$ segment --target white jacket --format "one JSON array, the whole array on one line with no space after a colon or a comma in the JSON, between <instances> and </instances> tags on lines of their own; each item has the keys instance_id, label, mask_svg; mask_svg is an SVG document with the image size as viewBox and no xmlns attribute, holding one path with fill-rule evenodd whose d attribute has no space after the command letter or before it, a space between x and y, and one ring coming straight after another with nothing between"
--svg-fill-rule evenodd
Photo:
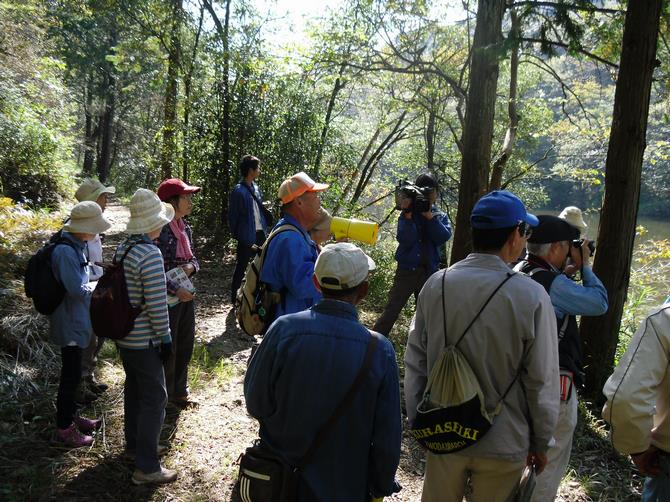
<instances>
[{"instance_id":1,"label":"white jacket","mask_svg":"<svg viewBox=\"0 0 670 502\"><path fill-rule=\"evenodd\" d=\"M670 378L668 370L670 362L670 304L666 304L656 309L644 320L632 339L628 348L604 387L603 392L607 398L602 414L611 427L611 440L614 447L623 454L639 453L645 451L652 444L663 451L670 452Z\"/></svg>"}]
</instances>

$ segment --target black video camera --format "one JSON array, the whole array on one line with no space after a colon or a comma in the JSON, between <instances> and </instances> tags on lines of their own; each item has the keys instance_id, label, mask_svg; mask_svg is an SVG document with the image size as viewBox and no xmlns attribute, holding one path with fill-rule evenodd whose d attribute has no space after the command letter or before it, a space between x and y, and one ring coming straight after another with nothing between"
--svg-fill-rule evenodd
<instances>
[{"instance_id":1,"label":"black video camera","mask_svg":"<svg viewBox=\"0 0 670 502\"><path fill-rule=\"evenodd\" d=\"M398 183L395 190L395 208L404 211L422 213L427 212L431 210L430 194L434 189L431 187L420 187L406 180L403 180ZM404 208L402 202L409 199L411 201L408 207Z\"/></svg>"},{"instance_id":2,"label":"black video camera","mask_svg":"<svg viewBox=\"0 0 670 502\"><path fill-rule=\"evenodd\" d=\"M583 244L584 240L585 239L576 239L572 241L572 246L576 248L581 248ZM590 256L593 256L596 248L594 241L588 241L587 245L590 251Z\"/></svg>"}]
</instances>

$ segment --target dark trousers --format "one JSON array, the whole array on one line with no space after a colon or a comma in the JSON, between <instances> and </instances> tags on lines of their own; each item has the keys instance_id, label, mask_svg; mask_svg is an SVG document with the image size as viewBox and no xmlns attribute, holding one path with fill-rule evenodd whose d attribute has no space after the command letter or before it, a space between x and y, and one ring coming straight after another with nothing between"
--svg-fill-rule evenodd
<instances>
[{"instance_id":1,"label":"dark trousers","mask_svg":"<svg viewBox=\"0 0 670 502\"><path fill-rule=\"evenodd\" d=\"M231 286L231 301L233 304L245 273L248 264L254 256L253 246L248 246L243 244L238 241L236 253L236 267L233 276ZM264 242L266 238L266 234L262 231L256 231L256 245L261 246Z\"/></svg>"},{"instance_id":2,"label":"dark trousers","mask_svg":"<svg viewBox=\"0 0 670 502\"><path fill-rule=\"evenodd\" d=\"M140 350L120 348L120 354L126 376L124 387L124 430L127 449L136 451L135 462L137 469L145 473L157 472L160 468L160 464L157 451L160 433L164 420L167 397L163 367L158 346Z\"/></svg>"},{"instance_id":3,"label":"dark trousers","mask_svg":"<svg viewBox=\"0 0 670 502\"><path fill-rule=\"evenodd\" d=\"M77 346L66 346L61 348L61 356L62 362L60 379L56 403L57 415L57 428L64 429L70 426L77 411L77 406L75 400L75 393L81 377L81 367L82 349Z\"/></svg>"},{"instance_id":4,"label":"dark trousers","mask_svg":"<svg viewBox=\"0 0 670 502\"><path fill-rule=\"evenodd\" d=\"M94 374L94 370L97 363L97 357L104 343L105 339L106 338L98 337L93 334L89 346L82 351L82 359L81 368L82 378L90 377Z\"/></svg>"},{"instance_id":5,"label":"dark trousers","mask_svg":"<svg viewBox=\"0 0 670 502\"><path fill-rule=\"evenodd\" d=\"M382 315L374 324L373 330L382 334L388 336L401 311L412 294L417 298L420 291L426 281L432 274L425 266L421 266L414 270L409 270L397 267L394 277L393 284L389 293L388 301Z\"/></svg>"},{"instance_id":6,"label":"dark trousers","mask_svg":"<svg viewBox=\"0 0 670 502\"><path fill-rule=\"evenodd\" d=\"M170 357L164 364L166 386L168 399L188 397L188 366L192 356L194 346L195 326L195 318L194 301L180 302L169 309L169 319L172 341L172 351Z\"/></svg>"}]
</instances>

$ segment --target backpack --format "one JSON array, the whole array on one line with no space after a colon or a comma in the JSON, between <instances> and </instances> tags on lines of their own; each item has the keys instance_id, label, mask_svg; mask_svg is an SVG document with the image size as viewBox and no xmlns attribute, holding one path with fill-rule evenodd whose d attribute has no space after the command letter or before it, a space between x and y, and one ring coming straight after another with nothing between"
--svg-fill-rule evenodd
<instances>
[{"instance_id":1,"label":"backpack","mask_svg":"<svg viewBox=\"0 0 670 502\"><path fill-rule=\"evenodd\" d=\"M263 334L269 324L274 318L275 309L282 299L281 293L270 291L265 283L259 281L267 249L272 239L279 234L288 231L300 232L293 224L284 224L272 231L262 246L253 245L254 257L248 265L240 287L237 293L235 304L236 316L240 328L247 334L251 336Z\"/></svg>"},{"instance_id":2,"label":"backpack","mask_svg":"<svg viewBox=\"0 0 670 502\"><path fill-rule=\"evenodd\" d=\"M514 274L510 273L496 288L464 331L455 344L448 344L444 287L446 279L446 270L442 279L442 299L444 339L445 346L442 354L431 370L422 400L417 406L415 419L410 428L410 433L424 448L435 454L448 454L462 450L480 441L491 427L495 418L502 410L503 401L518 378L521 366L493 410L489 412L485 407L485 399L478 379L464 355L457 347L482 312L497 292Z\"/></svg>"},{"instance_id":3,"label":"backpack","mask_svg":"<svg viewBox=\"0 0 670 502\"><path fill-rule=\"evenodd\" d=\"M57 246L62 244L70 246L79 256L79 251L74 243L56 233L52 238L29 259L24 275L24 290L27 297L32 299L36 310L40 313L46 315L51 315L63 301L66 291L64 285L55 277L51 264L51 258L54 250Z\"/></svg>"},{"instance_id":4,"label":"backpack","mask_svg":"<svg viewBox=\"0 0 670 502\"><path fill-rule=\"evenodd\" d=\"M112 339L121 339L126 337L133 327L135 320L142 311L142 307L134 307L130 302L123 263L130 250L139 243L134 242L126 250L118 263L115 255L112 264L106 267L103 275L98 281L92 295L89 309L93 331L97 336Z\"/></svg>"}]
</instances>

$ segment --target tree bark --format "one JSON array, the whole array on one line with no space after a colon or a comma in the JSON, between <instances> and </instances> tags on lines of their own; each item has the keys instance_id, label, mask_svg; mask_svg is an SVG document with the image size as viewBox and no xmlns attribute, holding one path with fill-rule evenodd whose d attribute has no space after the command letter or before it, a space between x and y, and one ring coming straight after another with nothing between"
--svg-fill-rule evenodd
<instances>
[{"instance_id":1,"label":"tree bark","mask_svg":"<svg viewBox=\"0 0 670 502\"><path fill-rule=\"evenodd\" d=\"M345 87L346 83L344 79L344 72L346 68L346 63L342 63L340 66L338 75L336 79L327 105L323 128L322 127L321 136L314 165L314 175L317 180L319 177L319 172L328 132L330 125L332 114L338 94Z\"/></svg>"},{"instance_id":2,"label":"tree bark","mask_svg":"<svg viewBox=\"0 0 670 502\"><path fill-rule=\"evenodd\" d=\"M163 140L161 152L161 166L162 180L167 179L172 177L172 171L176 157L176 131L177 123L176 116L178 85L178 78L180 63L180 33L182 13L182 0L172 0L172 22L168 60L167 80L164 101L164 107Z\"/></svg>"},{"instance_id":3,"label":"tree bark","mask_svg":"<svg viewBox=\"0 0 670 502\"><path fill-rule=\"evenodd\" d=\"M84 148L84 156L82 172L87 176L92 176L94 172L95 150L95 135L93 127L93 116L92 112L93 100L93 76L91 72L87 78L85 93L85 106L84 111L85 115Z\"/></svg>"},{"instance_id":4,"label":"tree bark","mask_svg":"<svg viewBox=\"0 0 670 502\"><path fill-rule=\"evenodd\" d=\"M201 6L198 25L198 28L194 42L189 68L184 80L184 103L183 126L182 163L182 179L188 183L189 173L190 137L190 132L189 128L190 124L191 101L192 79L194 71L202 28L204 15L204 6Z\"/></svg>"},{"instance_id":5,"label":"tree bark","mask_svg":"<svg viewBox=\"0 0 670 502\"><path fill-rule=\"evenodd\" d=\"M643 156L646 145L646 132L653 72L656 65L656 52L662 0L631 0L628 4L623 37L620 67L616 88L612 125L606 162L605 193L598 234L598 249L593 270L603 282L608 292L609 300L609 309L606 315L582 319L581 332L585 345L585 357L587 393L597 401L602 402L602 387L612 370L615 352L618 343L620 323L628 289L639 200Z\"/></svg>"},{"instance_id":6,"label":"tree bark","mask_svg":"<svg viewBox=\"0 0 670 502\"><path fill-rule=\"evenodd\" d=\"M111 166L111 159L114 119L116 103L116 80L113 65L107 61L105 71L104 97L105 101L99 124L99 149L97 161L97 169L99 180L104 183L107 180ZM117 42L117 37L116 28L112 27L109 40L109 47L114 47Z\"/></svg>"},{"instance_id":7,"label":"tree bark","mask_svg":"<svg viewBox=\"0 0 670 502\"><path fill-rule=\"evenodd\" d=\"M428 171L433 172L435 164L436 127L436 120L438 101L435 95L431 96L429 101L428 116L425 132L425 142L427 166Z\"/></svg>"},{"instance_id":8,"label":"tree bark","mask_svg":"<svg viewBox=\"0 0 670 502\"><path fill-rule=\"evenodd\" d=\"M457 219L451 257L452 264L464 258L471 250L470 226L469 219L474 204L486 192L491 156L491 149L497 84L499 71L498 59L502 36L501 29L506 0L481 0L478 2L477 21L474 37L465 122L463 132L463 149Z\"/></svg>"}]
</instances>

